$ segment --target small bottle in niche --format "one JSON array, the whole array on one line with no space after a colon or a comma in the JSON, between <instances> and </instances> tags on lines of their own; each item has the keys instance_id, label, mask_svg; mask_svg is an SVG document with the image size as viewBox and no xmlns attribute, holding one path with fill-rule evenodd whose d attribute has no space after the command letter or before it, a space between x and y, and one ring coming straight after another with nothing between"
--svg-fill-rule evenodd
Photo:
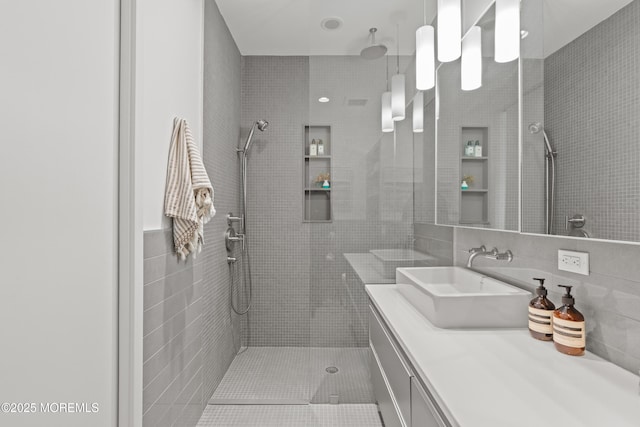
<instances>
[{"instance_id":1,"label":"small bottle in niche","mask_svg":"<svg viewBox=\"0 0 640 427\"><path fill-rule=\"evenodd\" d=\"M575 300L570 293L572 286L564 285L557 285L560 287L564 287L566 291L562 298L563 305L554 311L553 316L553 339L556 349L560 352L568 355L577 356L583 355L586 347L586 336L584 316L574 306Z\"/></svg>"},{"instance_id":2,"label":"small bottle in niche","mask_svg":"<svg viewBox=\"0 0 640 427\"><path fill-rule=\"evenodd\" d=\"M533 280L539 281L539 285L535 292L537 296L529 302L528 317L529 330L532 337L539 340L550 341L553 339L553 327L552 323L555 306L547 297L547 290L544 286L545 278L534 278Z\"/></svg>"},{"instance_id":3,"label":"small bottle in niche","mask_svg":"<svg viewBox=\"0 0 640 427\"><path fill-rule=\"evenodd\" d=\"M474 156L475 151L474 150L473 141L469 140L466 145L465 148L465 156L470 157Z\"/></svg>"},{"instance_id":4,"label":"small bottle in niche","mask_svg":"<svg viewBox=\"0 0 640 427\"><path fill-rule=\"evenodd\" d=\"M314 138L311 142L310 147L310 156L317 156L318 154L318 147L317 143L315 139Z\"/></svg>"},{"instance_id":5,"label":"small bottle in niche","mask_svg":"<svg viewBox=\"0 0 640 427\"><path fill-rule=\"evenodd\" d=\"M469 188L468 184L467 184L466 180L463 180L461 184L461 190L468 190Z\"/></svg>"},{"instance_id":6,"label":"small bottle in niche","mask_svg":"<svg viewBox=\"0 0 640 427\"><path fill-rule=\"evenodd\" d=\"M322 156L325 155L324 144L322 139L319 139L318 142L318 146L317 150L318 156Z\"/></svg>"},{"instance_id":7,"label":"small bottle in niche","mask_svg":"<svg viewBox=\"0 0 640 427\"><path fill-rule=\"evenodd\" d=\"M479 140L476 140L475 142L475 146L473 147L474 151L474 156L477 157L482 157L482 147Z\"/></svg>"}]
</instances>

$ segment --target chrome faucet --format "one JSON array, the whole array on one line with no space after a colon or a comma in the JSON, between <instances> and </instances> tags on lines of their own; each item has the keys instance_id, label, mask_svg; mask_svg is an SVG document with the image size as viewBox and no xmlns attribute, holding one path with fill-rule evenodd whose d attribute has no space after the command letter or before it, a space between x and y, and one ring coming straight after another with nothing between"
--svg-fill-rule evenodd
<instances>
[{"instance_id":1,"label":"chrome faucet","mask_svg":"<svg viewBox=\"0 0 640 427\"><path fill-rule=\"evenodd\" d=\"M511 262L513 258L513 254L509 249L501 254L495 246L491 251L487 251L484 245L478 248L473 248L469 250L470 255L468 259L466 267L471 269L473 262L476 257L481 257L496 260L504 260L508 262Z\"/></svg>"}]
</instances>

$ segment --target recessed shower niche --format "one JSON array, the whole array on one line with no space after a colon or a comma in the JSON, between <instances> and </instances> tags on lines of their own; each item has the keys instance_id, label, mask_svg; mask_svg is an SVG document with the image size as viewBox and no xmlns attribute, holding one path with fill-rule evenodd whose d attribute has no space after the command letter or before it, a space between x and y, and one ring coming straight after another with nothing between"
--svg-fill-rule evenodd
<instances>
[{"instance_id":1,"label":"recessed shower niche","mask_svg":"<svg viewBox=\"0 0 640 427\"><path fill-rule=\"evenodd\" d=\"M327 125L305 125L303 138L304 150L303 184L304 222L332 222L331 198L331 127Z\"/></svg>"},{"instance_id":2,"label":"recessed shower niche","mask_svg":"<svg viewBox=\"0 0 640 427\"><path fill-rule=\"evenodd\" d=\"M461 127L461 141L462 145L460 171L461 178L460 201L460 224L469 225L488 225L488 210L489 188L488 172L489 168L488 143L488 127Z\"/></svg>"}]
</instances>

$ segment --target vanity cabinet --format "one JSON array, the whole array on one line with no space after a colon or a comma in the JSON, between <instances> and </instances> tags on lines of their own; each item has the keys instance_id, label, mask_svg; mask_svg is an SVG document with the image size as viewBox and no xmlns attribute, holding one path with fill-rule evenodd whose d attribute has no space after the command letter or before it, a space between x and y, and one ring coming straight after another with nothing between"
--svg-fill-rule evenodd
<instances>
[{"instance_id":1,"label":"vanity cabinet","mask_svg":"<svg viewBox=\"0 0 640 427\"><path fill-rule=\"evenodd\" d=\"M448 427L451 425L443 419L435 403L419 382L410 364L396 343L386 325L379 315L374 307L369 305L369 324L371 353L370 368L375 396L386 427Z\"/></svg>"},{"instance_id":2,"label":"vanity cabinet","mask_svg":"<svg viewBox=\"0 0 640 427\"><path fill-rule=\"evenodd\" d=\"M422 387L416 377L411 377L411 425L415 427L447 427L448 425L442 418L431 399Z\"/></svg>"}]
</instances>

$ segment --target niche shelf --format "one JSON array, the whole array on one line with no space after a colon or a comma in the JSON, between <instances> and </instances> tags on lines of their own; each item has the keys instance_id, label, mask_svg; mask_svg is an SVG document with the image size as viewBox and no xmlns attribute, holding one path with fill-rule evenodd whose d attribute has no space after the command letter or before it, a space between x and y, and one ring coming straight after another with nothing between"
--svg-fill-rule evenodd
<instances>
[{"instance_id":1,"label":"niche shelf","mask_svg":"<svg viewBox=\"0 0 640 427\"><path fill-rule=\"evenodd\" d=\"M331 174L331 127L327 125L305 125L303 131L303 202L303 211L304 213L303 222L322 223L332 222L331 188L322 188L322 182L317 183L316 180L320 174ZM318 144L321 140L325 151L321 154L312 155L311 146L314 139Z\"/></svg>"},{"instance_id":2,"label":"niche shelf","mask_svg":"<svg viewBox=\"0 0 640 427\"><path fill-rule=\"evenodd\" d=\"M473 183L468 182L469 188L465 190L460 189L460 206L459 223L470 225L472 224L483 225L489 224L488 217L488 210L490 191L488 184L489 158L490 154L488 150L488 127L462 127L460 144L461 148L460 175L460 185L465 176L473 176ZM468 141L478 141L482 147L482 156L465 156L465 148Z\"/></svg>"}]
</instances>

